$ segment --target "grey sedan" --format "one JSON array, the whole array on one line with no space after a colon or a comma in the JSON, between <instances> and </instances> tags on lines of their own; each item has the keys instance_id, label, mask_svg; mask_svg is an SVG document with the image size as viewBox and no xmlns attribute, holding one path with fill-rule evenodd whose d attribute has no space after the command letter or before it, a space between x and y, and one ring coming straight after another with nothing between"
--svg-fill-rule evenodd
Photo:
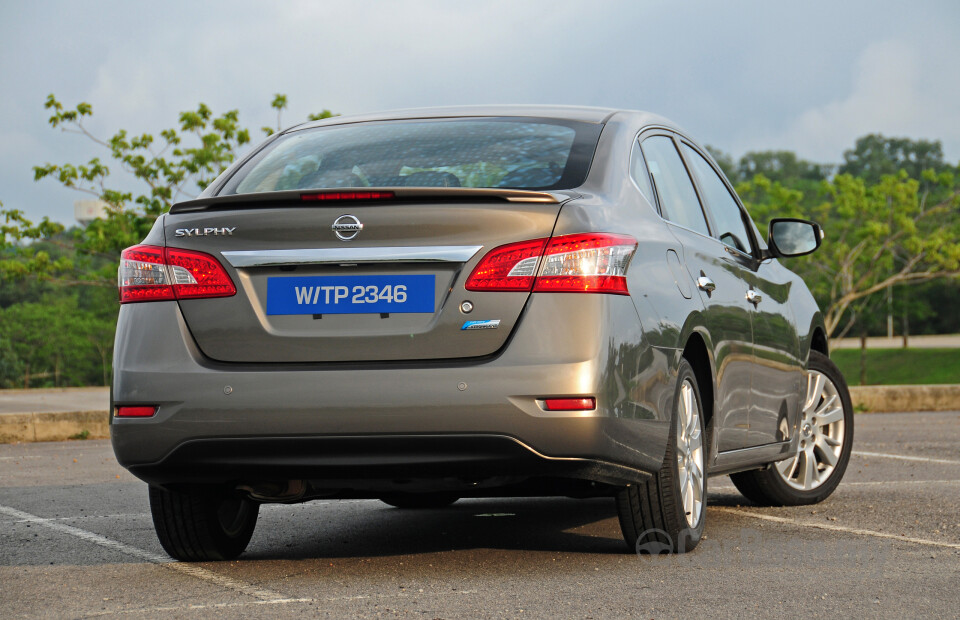
<instances>
[{"instance_id":1,"label":"grey sedan","mask_svg":"<svg viewBox=\"0 0 960 620\"><path fill-rule=\"evenodd\" d=\"M821 244L821 228L803 220L773 220L764 239L710 155L675 124L649 113L591 108L497 106L409 111L314 121L277 133L223 173L198 199L173 205L140 244L123 251L119 275L121 306L114 356L112 442L119 462L148 484L154 525L165 551L180 560L228 559L240 555L251 538L261 503L374 497L402 510L438 509L466 497L551 495L613 498L629 550L652 552L692 550L704 532L708 476L727 474L749 499L763 504L794 505L823 501L836 488L846 468L853 438L852 409L844 379L829 359L822 316L805 284L779 260L812 252Z\"/></svg>"}]
</instances>

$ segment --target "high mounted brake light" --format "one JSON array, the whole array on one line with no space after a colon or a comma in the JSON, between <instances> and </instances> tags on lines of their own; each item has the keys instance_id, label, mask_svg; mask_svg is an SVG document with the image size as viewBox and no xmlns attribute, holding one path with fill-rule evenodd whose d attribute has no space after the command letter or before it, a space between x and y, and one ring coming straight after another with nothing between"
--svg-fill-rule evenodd
<instances>
[{"instance_id":1,"label":"high mounted brake light","mask_svg":"<svg viewBox=\"0 0 960 620\"><path fill-rule=\"evenodd\" d=\"M300 195L301 201L354 201L391 199L395 197L395 193L391 191L329 191L328 192L306 193Z\"/></svg>"},{"instance_id":2,"label":"high mounted brake light","mask_svg":"<svg viewBox=\"0 0 960 620\"><path fill-rule=\"evenodd\" d=\"M195 251L146 245L137 245L122 251L118 277L120 303L127 303L181 299L227 297L236 294L236 288L223 266L211 255Z\"/></svg>"},{"instance_id":3,"label":"high mounted brake light","mask_svg":"<svg viewBox=\"0 0 960 620\"><path fill-rule=\"evenodd\" d=\"M604 293L628 295L626 272L638 242L631 236L604 233L586 233L520 242L497 247L484 256L467 279L465 289L473 291L526 291Z\"/></svg>"}]
</instances>

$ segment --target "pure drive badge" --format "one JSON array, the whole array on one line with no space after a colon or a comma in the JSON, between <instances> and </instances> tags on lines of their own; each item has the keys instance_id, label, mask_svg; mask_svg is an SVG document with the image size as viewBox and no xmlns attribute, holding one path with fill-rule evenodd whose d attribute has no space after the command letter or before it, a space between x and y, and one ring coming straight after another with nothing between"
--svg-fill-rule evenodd
<instances>
[{"instance_id":1,"label":"pure drive badge","mask_svg":"<svg viewBox=\"0 0 960 620\"><path fill-rule=\"evenodd\" d=\"M471 330L494 329L498 329L500 322L499 318L495 320L484 320L468 321L463 324L461 330Z\"/></svg>"}]
</instances>

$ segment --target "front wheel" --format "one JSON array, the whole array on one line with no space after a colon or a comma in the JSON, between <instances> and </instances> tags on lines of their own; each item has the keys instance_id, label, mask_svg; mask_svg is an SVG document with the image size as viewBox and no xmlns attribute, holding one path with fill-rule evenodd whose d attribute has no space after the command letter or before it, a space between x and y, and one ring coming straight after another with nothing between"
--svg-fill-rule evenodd
<instances>
[{"instance_id":1,"label":"front wheel","mask_svg":"<svg viewBox=\"0 0 960 620\"><path fill-rule=\"evenodd\" d=\"M616 500L622 532L629 547L639 553L683 553L695 549L704 531L707 479L705 473L707 441L700 393L693 369L686 360L682 360L678 372L678 383L674 401L675 405L664 461L659 472L650 480L644 483L627 485L617 493Z\"/></svg>"},{"instance_id":2,"label":"front wheel","mask_svg":"<svg viewBox=\"0 0 960 620\"><path fill-rule=\"evenodd\" d=\"M761 505L784 506L812 504L823 501L835 490L844 475L851 453L854 427L854 416L847 385L840 371L827 356L811 350L807 376L807 388L798 429L799 436L795 452L788 459L774 463L762 470L749 471L731 475L731 479L739 491L750 500Z\"/></svg>"},{"instance_id":3,"label":"front wheel","mask_svg":"<svg viewBox=\"0 0 960 620\"><path fill-rule=\"evenodd\" d=\"M156 532L162 547L173 558L183 561L205 561L234 559L244 551L252 536L258 518L259 504L243 497L216 495L204 489L184 491L173 491L151 486L149 492L151 511Z\"/></svg>"}]
</instances>

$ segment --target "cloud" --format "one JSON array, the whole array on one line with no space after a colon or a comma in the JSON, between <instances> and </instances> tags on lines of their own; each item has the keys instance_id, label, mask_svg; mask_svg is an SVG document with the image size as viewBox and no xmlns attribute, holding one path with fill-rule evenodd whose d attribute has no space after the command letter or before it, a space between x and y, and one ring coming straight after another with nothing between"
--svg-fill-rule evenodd
<instances>
[{"instance_id":1,"label":"cloud","mask_svg":"<svg viewBox=\"0 0 960 620\"><path fill-rule=\"evenodd\" d=\"M790 146L804 157L816 161L836 161L844 150L852 147L857 137L870 133L936 139L952 145L960 141L960 106L948 103L958 101L960 90L951 72L941 73L942 79L931 79L937 74L914 46L899 40L890 39L870 44L860 55L851 88L845 96L805 110L791 122L787 130L767 142Z\"/></svg>"}]
</instances>

